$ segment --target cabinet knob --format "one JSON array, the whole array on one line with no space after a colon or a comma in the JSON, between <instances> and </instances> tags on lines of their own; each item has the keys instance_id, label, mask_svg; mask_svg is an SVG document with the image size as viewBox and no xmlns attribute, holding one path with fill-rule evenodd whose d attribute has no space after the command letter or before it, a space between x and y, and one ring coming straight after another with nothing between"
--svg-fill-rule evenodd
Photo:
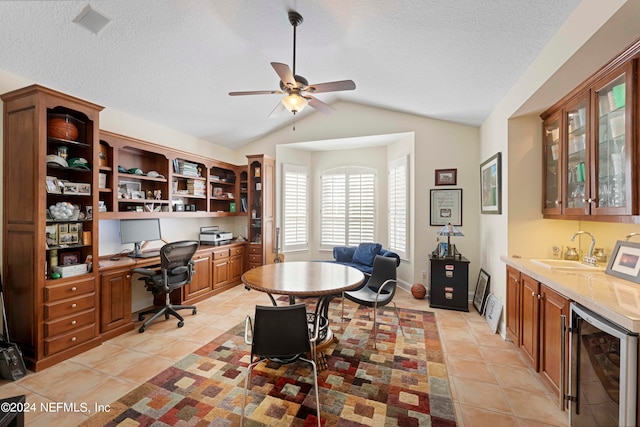
<instances>
[{"instance_id":1,"label":"cabinet knob","mask_svg":"<svg viewBox=\"0 0 640 427\"><path fill-rule=\"evenodd\" d=\"M77 306L76 302L75 304L74 302L71 306L72 308L76 308Z\"/></svg>"},{"instance_id":2,"label":"cabinet knob","mask_svg":"<svg viewBox=\"0 0 640 427\"><path fill-rule=\"evenodd\" d=\"M532 297L535 297L535 292L532 291L532 295L531 293Z\"/></svg>"},{"instance_id":3,"label":"cabinet knob","mask_svg":"<svg viewBox=\"0 0 640 427\"><path fill-rule=\"evenodd\" d=\"M77 290L77 286L76 288L75 286L71 288L71 291L74 292Z\"/></svg>"},{"instance_id":4,"label":"cabinet knob","mask_svg":"<svg viewBox=\"0 0 640 427\"><path fill-rule=\"evenodd\" d=\"M71 338L71 341L74 342L78 339L74 336L74 337Z\"/></svg>"},{"instance_id":5,"label":"cabinet knob","mask_svg":"<svg viewBox=\"0 0 640 427\"><path fill-rule=\"evenodd\" d=\"M128 273L125 277L128 279L131 277L130 273L129 275Z\"/></svg>"},{"instance_id":6,"label":"cabinet knob","mask_svg":"<svg viewBox=\"0 0 640 427\"><path fill-rule=\"evenodd\" d=\"M537 296L538 301L539 300L541 299L541 295L539 293Z\"/></svg>"},{"instance_id":7,"label":"cabinet knob","mask_svg":"<svg viewBox=\"0 0 640 427\"><path fill-rule=\"evenodd\" d=\"M76 319L75 321L74 319L71 323L72 325L76 325L77 323Z\"/></svg>"}]
</instances>

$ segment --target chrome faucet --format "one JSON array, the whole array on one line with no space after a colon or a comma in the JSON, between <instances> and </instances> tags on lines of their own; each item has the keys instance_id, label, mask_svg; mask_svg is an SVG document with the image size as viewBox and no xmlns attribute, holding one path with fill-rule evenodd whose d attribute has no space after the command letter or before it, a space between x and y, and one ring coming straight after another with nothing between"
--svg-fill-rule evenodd
<instances>
[{"instance_id":1,"label":"chrome faucet","mask_svg":"<svg viewBox=\"0 0 640 427\"><path fill-rule=\"evenodd\" d=\"M640 235L640 233L638 232L632 232L627 235L626 234L625 241L627 241L632 237L638 235Z\"/></svg>"},{"instance_id":2,"label":"chrome faucet","mask_svg":"<svg viewBox=\"0 0 640 427\"><path fill-rule=\"evenodd\" d=\"M594 266L597 265L597 261L595 257L593 256L593 252L596 241L594 236L590 233L586 231L581 230L573 234L573 235L570 240L573 241L577 235L584 234L586 234L590 236L592 241L590 246L589 249L588 255L584 256L582 262L586 264Z\"/></svg>"}]
</instances>

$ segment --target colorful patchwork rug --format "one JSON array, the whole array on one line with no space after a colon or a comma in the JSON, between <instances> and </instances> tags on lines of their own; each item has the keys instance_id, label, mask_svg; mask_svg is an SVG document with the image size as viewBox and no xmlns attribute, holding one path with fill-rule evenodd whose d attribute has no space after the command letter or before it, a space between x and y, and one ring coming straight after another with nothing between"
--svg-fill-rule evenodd
<instances>
[{"instance_id":1,"label":"colorful patchwork rug","mask_svg":"<svg viewBox=\"0 0 640 427\"><path fill-rule=\"evenodd\" d=\"M401 308L400 315L405 335L400 334L393 308L382 307L378 312L377 350L373 345L372 321L369 317L370 309L345 306L345 322L340 329L340 307L333 304L330 311L331 326L338 341L325 349L327 367L318 373L322 425L346 427L369 426L406 426L410 427L439 426L456 426L456 418L434 313ZM239 426L244 383L250 348L244 343L244 321L112 404L110 413L95 414L84 426ZM310 365L303 362L288 365L266 362L254 367L245 413L245 425L253 427L290 426L316 426L315 390Z\"/></svg>"}]
</instances>

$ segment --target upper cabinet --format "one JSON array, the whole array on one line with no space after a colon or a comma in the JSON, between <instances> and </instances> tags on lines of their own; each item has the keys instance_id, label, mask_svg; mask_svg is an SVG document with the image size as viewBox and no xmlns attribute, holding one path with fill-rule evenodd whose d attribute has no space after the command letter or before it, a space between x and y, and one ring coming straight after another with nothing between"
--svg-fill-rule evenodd
<instances>
[{"instance_id":1,"label":"upper cabinet","mask_svg":"<svg viewBox=\"0 0 640 427\"><path fill-rule=\"evenodd\" d=\"M168 217L237 216L246 214L246 209L242 212L241 203L242 199L246 202L246 171L244 177L244 184L237 177L246 168L207 158L189 154L169 148L106 131L100 131L99 158L99 193L98 210L101 219L112 219L151 217ZM243 184L245 189L243 194L240 188Z\"/></svg>"},{"instance_id":2,"label":"upper cabinet","mask_svg":"<svg viewBox=\"0 0 640 427\"><path fill-rule=\"evenodd\" d=\"M640 42L634 45L543 114L543 190L542 212L546 218L583 219L617 222L636 221L635 217L639 212L638 192L640 188L639 176L636 169L638 151L638 120L637 65L640 48Z\"/></svg>"}]
</instances>

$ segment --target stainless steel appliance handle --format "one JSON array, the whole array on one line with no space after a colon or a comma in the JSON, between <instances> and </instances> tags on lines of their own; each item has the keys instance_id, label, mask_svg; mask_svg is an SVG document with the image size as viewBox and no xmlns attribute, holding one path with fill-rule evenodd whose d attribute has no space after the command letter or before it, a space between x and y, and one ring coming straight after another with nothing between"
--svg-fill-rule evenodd
<instances>
[{"instance_id":1,"label":"stainless steel appliance handle","mask_svg":"<svg viewBox=\"0 0 640 427\"><path fill-rule=\"evenodd\" d=\"M566 369L566 321L567 315L560 315L561 322L560 323L560 331L561 335L560 352L561 359L560 364L560 397L559 402L561 411L565 411L565 403L567 395L565 393L566 377L565 373Z\"/></svg>"}]
</instances>

